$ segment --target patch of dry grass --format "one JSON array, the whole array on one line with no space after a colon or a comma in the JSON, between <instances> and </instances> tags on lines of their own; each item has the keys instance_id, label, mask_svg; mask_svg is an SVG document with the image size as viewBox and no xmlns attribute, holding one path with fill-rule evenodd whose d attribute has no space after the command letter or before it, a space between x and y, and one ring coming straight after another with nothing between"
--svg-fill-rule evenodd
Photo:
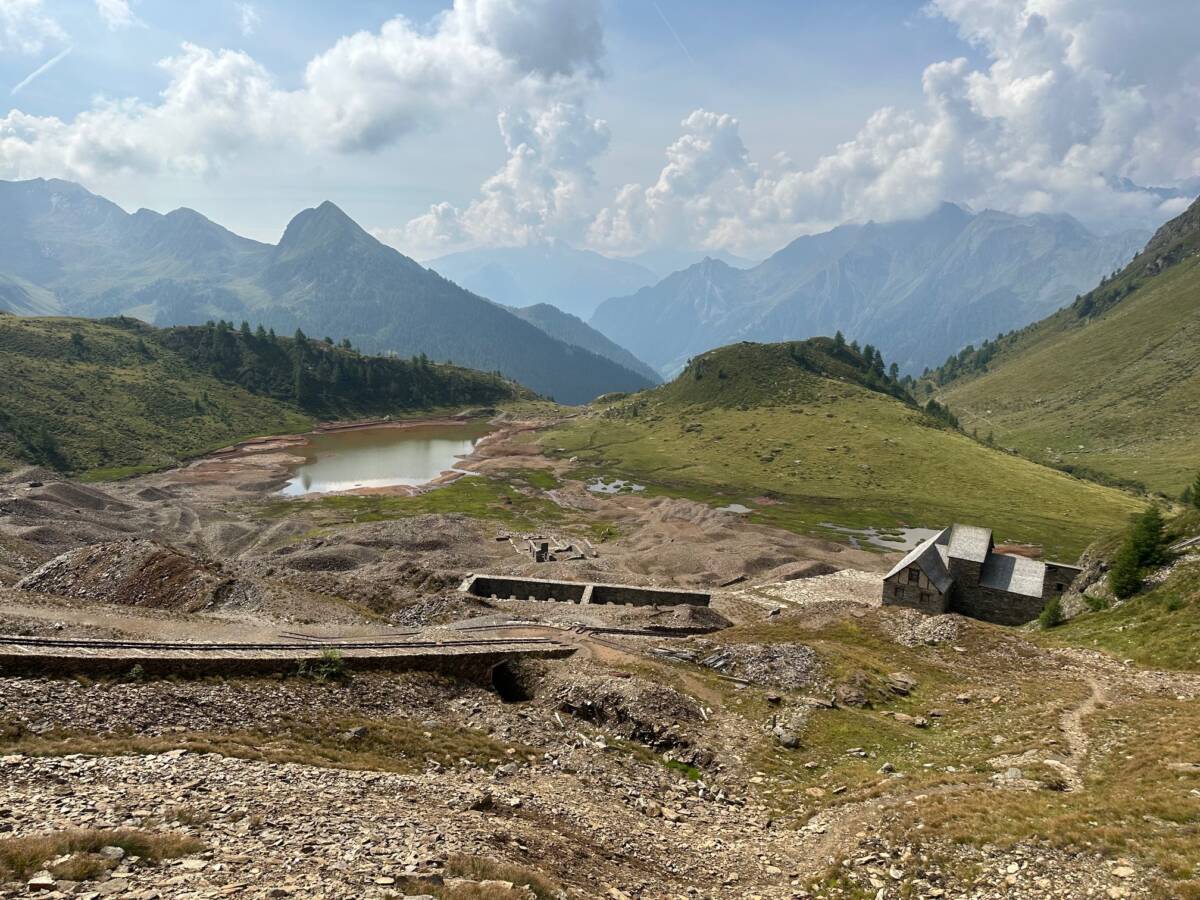
<instances>
[{"instance_id":1,"label":"patch of dry grass","mask_svg":"<svg viewBox=\"0 0 1200 900\"><path fill-rule=\"evenodd\" d=\"M474 729L426 727L409 719L390 718L379 720L336 720L320 724L293 720L284 724L279 731L239 730L172 733L158 736L116 733L88 733L56 730L35 734L17 726L0 724L0 746L7 752L20 752L37 756L53 756L74 753L102 756L126 754L159 754L176 748L243 759L349 769L403 772L419 770L430 760L449 766L464 758L479 766L502 763L516 753L525 756L536 751L523 745L502 743ZM360 737L349 737L348 731L364 725L367 732Z\"/></svg>"},{"instance_id":2,"label":"patch of dry grass","mask_svg":"<svg viewBox=\"0 0 1200 900\"><path fill-rule=\"evenodd\" d=\"M836 623L813 631L792 623L735 630L734 639L800 641L815 649L830 682L854 682L872 702L869 708L812 709L800 736L802 747L787 751L766 732L751 754L749 764L770 777L760 789L761 797L785 815L802 820L817 810L894 794L931 790L943 785L989 785L992 758L1043 747L1046 739L1063 739L1057 729L1062 713L1089 694L1084 683L1054 678L1042 668L1024 641L990 625L967 625L955 644L969 651L961 654L951 647L904 648L884 634L881 623L870 617ZM900 696L887 689L886 677L896 670L912 674L918 685L909 696ZM929 722L922 728L893 717L898 712ZM879 771L888 762L900 776ZM957 702L958 695L971 695L970 703Z\"/></svg>"},{"instance_id":3,"label":"patch of dry grass","mask_svg":"<svg viewBox=\"0 0 1200 900\"><path fill-rule=\"evenodd\" d=\"M932 797L898 825L897 834L910 833L918 818L929 838L1005 847L1020 842L1044 842L1063 849L1099 852L1110 857L1129 857L1154 866L1164 873L1163 896L1200 899L1200 771L1189 767L1197 762L1195 748L1200 742L1200 711L1193 702L1150 699L1100 709L1085 723L1093 741L1081 791L1067 793L1052 790L1026 791L987 789L945 798Z\"/></svg>"},{"instance_id":4,"label":"patch of dry grass","mask_svg":"<svg viewBox=\"0 0 1200 900\"><path fill-rule=\"evenodd\" d=\"M0 879L7 880L26 878L60 857L69 857L51 870L57 878L72 880L87 880L104 874L113 864L98 854L101 849L110 846L120 847L129 856L136 856L153 863L164 859L190 855L202 851L205 845L193 838L171 833L155 833L133 829L75 829L47 834L0 839Z\"/></svg>"},{"instance_id":5,"label":"patch of dry grass","mask_svg":"<svg viewBox=\"0 0 1200 900\"><path fill-rule=\"evenodd\" d=\"M564 895L562 886L542 873L522 866L481 857L458 854L448 857L445 869L446 883L435 884L428 880L416 878L405 879L398 886L403 890L418 894L427 894L442 900L525 900L530 890L538 900L554 900ZM462 878L466 883L455 881Z\"/></svg>"}]
</instances>

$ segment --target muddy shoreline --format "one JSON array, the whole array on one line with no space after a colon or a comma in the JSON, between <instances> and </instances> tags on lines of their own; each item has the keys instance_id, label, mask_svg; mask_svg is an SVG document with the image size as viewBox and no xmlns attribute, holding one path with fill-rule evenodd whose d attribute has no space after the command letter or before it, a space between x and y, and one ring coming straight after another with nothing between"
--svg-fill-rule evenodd
<instances>
[{"instance_id":1,"label":"muddy shoreline","mask_svg":"<svg viewBox=\"0 0 1200 900\"><path fill-rule=\"evenodd\" d=\"M277 493L289 480L295 467L303 462L303 457L288 450L309 446L312 436L371 429L402 429L433 426L452 426L481 421L484 417L468 416L436 416L399 420L373 420L321 423L310 432L256 437L212 452L193 461L188 468L205 470L206 475L218 474L223 464L231 464L229 474L234 475L233 465L240 477L245 477L248 469L260 469L258 485L267 494ZM313 493L293 499L307 499L334 496L411 496L446 485L472 474L490 458L486 451L494 445L501 444L519 433L543 427L544 423L525 421L502 421L492 418L486 421L494 430L479 438L471 453L457 458L454 467L419 485L395 485Z\"/></svg>"}]
</instances>

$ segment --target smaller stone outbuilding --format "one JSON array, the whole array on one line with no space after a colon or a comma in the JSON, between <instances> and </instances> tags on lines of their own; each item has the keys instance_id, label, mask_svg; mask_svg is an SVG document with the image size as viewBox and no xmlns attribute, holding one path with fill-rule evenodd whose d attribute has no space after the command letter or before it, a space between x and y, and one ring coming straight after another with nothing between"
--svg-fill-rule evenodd
<instances>
[{"instance_id":1,"label":"smaller stone outbuilding","mask_svg":"<svg viewBox=\"0 0 1200 900\"><path fill-rule=\"evenodd\" d=\"M929 614L952 612L994 623L1008 625L1024 624L1037 617L1049 599L1063 594L1081 570L1076 567L1059 563L1035 560L1021 555L996 552L991 530L977 526L955 524L928 539L910 552L884 578L882 604L910 607Z\"/></svg>"}]
</instances>

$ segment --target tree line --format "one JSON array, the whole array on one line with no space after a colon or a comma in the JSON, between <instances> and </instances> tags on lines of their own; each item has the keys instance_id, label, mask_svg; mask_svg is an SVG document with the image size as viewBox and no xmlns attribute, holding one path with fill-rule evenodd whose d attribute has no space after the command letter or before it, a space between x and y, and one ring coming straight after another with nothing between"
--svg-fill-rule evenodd
<instances>
[{"instance_id":1,"label":"tree line","mask_svg":"<svg viewBox=\"0 0 1200 900\"><path fill-rule=\"evenodd\" d=\"M289 402L310 413L329 415L367 407L379 410L429 407L467 403L490 403L513 395L515 387L496 373L487 374L448 365L435 365L423 353L408 359L368 356L356 352L348 339L336 344L332 338L312 339L298 329L292 337L283 337L259 324L253 331L247 321L238 326L222 320L199 326L179 326L162 332L161 345L179 354L192 365L224 381L235 383L248 391Z\"/></svg>"}]
</instances>

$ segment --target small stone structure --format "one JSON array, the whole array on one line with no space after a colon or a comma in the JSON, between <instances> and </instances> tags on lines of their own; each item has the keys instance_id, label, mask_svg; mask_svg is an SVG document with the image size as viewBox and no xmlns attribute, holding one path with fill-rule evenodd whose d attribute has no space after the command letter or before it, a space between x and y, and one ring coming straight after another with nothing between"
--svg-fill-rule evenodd
<instances>
[{"instance_id":1,"label":"small stone structure","mask_svg":"<svg viewBox=\"0 0 1200 900\"><path fill-rule=\"evenodd\" d=\"M598 583L575 582L490 575L469 575L462 584L459 591L483 598L554 601L582 604L619 604L641 606L671 606L676 605L709 606L711 596L705 592Z\"/></svg>"},{"instance_id":2,"label":"small stone structure","mask_svg":"<svg viewBox=\"0 0 1200 900\"><path fill-rule=\"evenodd\" d=\"M1066 564L1040 561L1017 555L996 552L991 530L976 526L955 524L922 543L903 558L884 578L882 604L910 607L929 614L953 612L985 621L1006 625L1024 624L1037 617L1049 599L1062 595L1081 570Z\"/></svg>"}]
</instances>

